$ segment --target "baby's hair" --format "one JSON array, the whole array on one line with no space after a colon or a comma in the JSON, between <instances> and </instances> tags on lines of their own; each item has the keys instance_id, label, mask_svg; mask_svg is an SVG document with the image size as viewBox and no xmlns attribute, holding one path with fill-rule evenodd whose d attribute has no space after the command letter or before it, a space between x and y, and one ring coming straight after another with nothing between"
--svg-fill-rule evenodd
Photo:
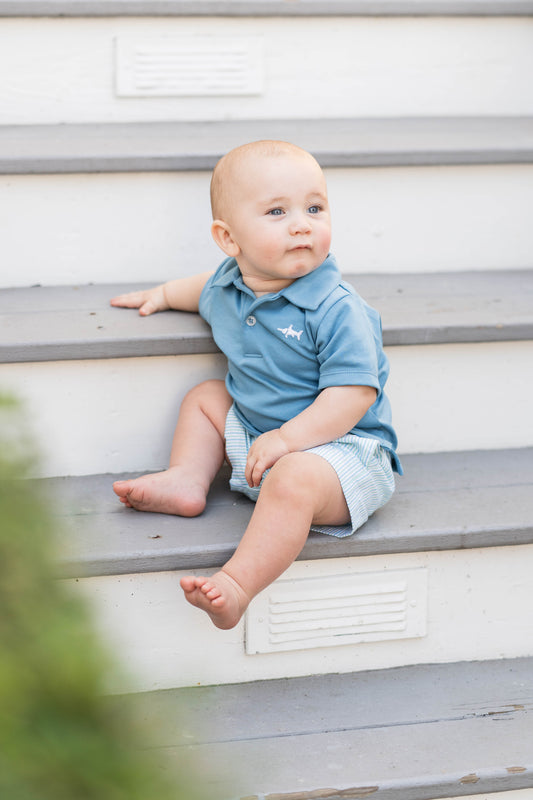
<instances>
[{"instance_id":1,"label":"baby's hair","mask_svg":"<svg viewBox=\"0 0 533 800\"><path fill-rule=\"evenodd\" d=\"M210 189L211 205L213 219L223 219L227 211L231 189L231 177L236 169L245 169L246 160L251 156L264 157L273 157L285 155L291 155L316 160L307 151L291 143L275 140L261 140L242 145L230 151L218 161L213 171Z\"/></svg>"}]
</instances>

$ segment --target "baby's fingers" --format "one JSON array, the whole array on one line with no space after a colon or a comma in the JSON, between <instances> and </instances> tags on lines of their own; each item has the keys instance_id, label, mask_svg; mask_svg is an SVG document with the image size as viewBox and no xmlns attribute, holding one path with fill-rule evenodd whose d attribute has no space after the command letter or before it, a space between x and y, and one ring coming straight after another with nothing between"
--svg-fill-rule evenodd
<instances>
[{"instance_id":1,"label":"baby's fingers","mask_svg":"<svg viewBox=\"0 0 533 800\"><path fill-rule=\"evenodd\" d=\"M139 310L139 314L143 316L147 316L152 314L158 311L159 309L155 302L150 298L140 306Z\"/></svg>"},{"instance_id":2,"label":"baby's fingers","mask_svg":"<svg viewBox=\"0 0 533 800\"><path fill-rule=\"evenodd\" d=\"M249 486L253 488L259 486L264 472L267 467L259 461L252 461L248 460L245 471L245 478Z\"/></svg>"},{"instance_id":3,"label":"baby's fingers","mask_svg":"<svg viewBox=\"0 0 533 800\"><path fill-rule=\"evenodd\" d=\"M139 308L140 315L147 316L156 312L168 309L168 305L163 288L160 286L147 290L136 291L117 296L110 301L112 306L116 306L130 308Z\"/></svg>"},{"instance_id":4,"label":"baby's fingers","mask_svg":"<svg viewBox=\"0 0 533 800\"><path fill-rule=\"evenodd\" d=\"M145 304L147 299L145 291L135 291L125 294L119 295L111 299L110 303L112 306L132 308L140 308Z\"/></svg>"},{"instance_id":5,"label":"baby's fingers","mask_svg":"<svg viewBox=\"0 0 533 800\"><path fill-rule=\"evenodd\" d=\"M266 469L266 465L261 459L256 456L252 449L249 450L244 472L244 476L246 479L246 483L253 488L255 486L259 486L263 473Z\"/></svg>"}]
</instances>

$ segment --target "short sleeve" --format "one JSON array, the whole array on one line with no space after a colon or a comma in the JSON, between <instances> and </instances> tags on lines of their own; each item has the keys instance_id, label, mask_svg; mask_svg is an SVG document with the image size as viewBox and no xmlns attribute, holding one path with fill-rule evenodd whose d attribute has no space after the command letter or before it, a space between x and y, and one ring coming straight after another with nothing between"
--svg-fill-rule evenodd
<instances>
[{"instance_id":1,"label":"short sleeve","mask_svg":"<svg viewBox=\"0 0 533 800\"><path fill-rule=\"evenodd\" d=\"M211 324L211 318L213 294L211 290L213 282L217 274L216 271L208 280L204 286L199 299L199 314L205 321Z\"/></svg>"},{"instance_id":2,"label":"short sleeve","mask_svg":"<svg viewBox=\"0 0 533 800\"><path fill-rule=\"evenodd\" d=\"M319 390L332 386L360 385L371 386L380 391L379 368L379 357L376 334L380 337L380 322L377 314L374 320L369 314L370 308L358 297L339 286L338 297L322 317L316 331L316 342L319 366Z\"/></svg>"}]
</instances>

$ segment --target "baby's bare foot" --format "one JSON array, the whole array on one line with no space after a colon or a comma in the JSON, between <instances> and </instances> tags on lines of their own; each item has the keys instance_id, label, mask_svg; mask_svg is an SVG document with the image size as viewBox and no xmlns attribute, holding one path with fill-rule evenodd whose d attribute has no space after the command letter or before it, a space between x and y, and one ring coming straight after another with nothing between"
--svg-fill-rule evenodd
<instances>
[{"instance_id":1,"label":"baby's bare foot","mask_svg":"<svg viewBox=\"0 0 533 800\"><path fill-rule=\"evenodd\" d=\"M240 585L225 571L221 570L210 578L190 576L183 577L180 582L186 598L191 604L205 611L210 617L215 626L222 629L229 629L234 627L240 620L249 603L249 599Z\"/></svg>"},{"instance_id":2,"label":"baby's bare foot","mask_svg":"<svg viewBox=\"0 0 533 800\"><path fill-rule=\"evenodd\" d=\"M163 472L146 475L135 479L120 481L116 481L113 485L113 489L122 503L128 507L139 510L171 514L189 517L201 514L205 507L206 501L206 490L199 484L194 482L185 470L179 466L174 466Z\"/></svg>"}]
</instances>

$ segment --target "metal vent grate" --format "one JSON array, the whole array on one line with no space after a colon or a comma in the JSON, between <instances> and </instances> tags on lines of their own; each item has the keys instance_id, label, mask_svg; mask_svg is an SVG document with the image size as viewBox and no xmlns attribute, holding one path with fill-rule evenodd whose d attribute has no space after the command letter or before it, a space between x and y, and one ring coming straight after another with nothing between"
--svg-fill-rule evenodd
<instances>
[{"instance_id":1,"label":"metal vent grate","mask_svg":"<svg viewBox=\"0 0 533 800\"><path fill-rule=\"evenodd\" d=\"M118 96L130 97L171 96L253 95L262 93L263 76L262 41L260 37L236 37L190 36L186 37L163 37L152 40L142 40L120 37L115 40L116 60L116 91Z\"/></svg>"},{"instance_id":2,"label":"metal vent grate","mask_svg":"<svg viewBox=\"0 0 533 800\"><path fill-rule=\"evenodd\" d=\"M381 573L361 573L278 581L254 600L247 612L246 629L246 650L249 654L419 637L426 634L427 575L425 568Z\"/></svg>"}]
</instances>

